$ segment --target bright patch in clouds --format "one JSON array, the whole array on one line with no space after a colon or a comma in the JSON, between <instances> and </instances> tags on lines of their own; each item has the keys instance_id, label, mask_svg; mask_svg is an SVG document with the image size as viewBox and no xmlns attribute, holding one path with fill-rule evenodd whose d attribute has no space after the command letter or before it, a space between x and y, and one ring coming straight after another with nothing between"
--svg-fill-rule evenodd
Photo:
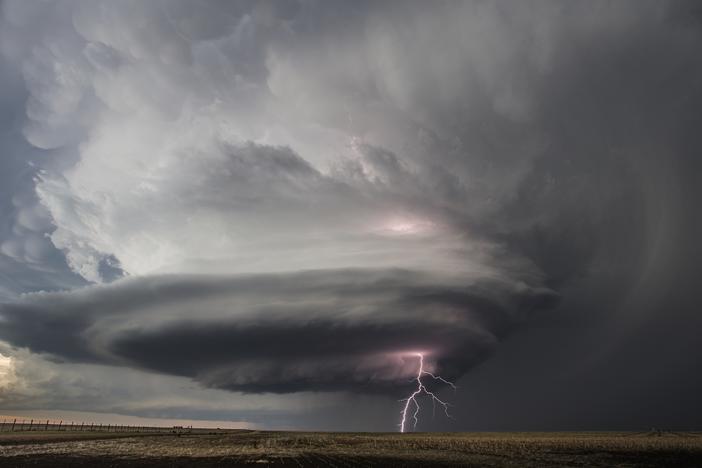
<instances>
[{"instance_id":1,"label":"bright patch in clouds","mask_svg":"<svg viewBox=\"0 0 702 468\"><path fill-rule=\"evenodd\" d=\"M437 226L431 222L422 220L406 218L396 218L388 222L385 226L385 231L386 231L392 234L404 235L419 234L429 234L434 232L437 230Z\"/></svg>"},{"instance_id":2,"label":"bright patch in clouds","mask_svg":"<svg viewBox=\"0 0 702 468\"><path fill-rule=\"evenodd\" d=\"M13 383L15 379L14 370L14 365L12 357L0 354L0 388L6 387Z\"/></svg>"}]
</instances>

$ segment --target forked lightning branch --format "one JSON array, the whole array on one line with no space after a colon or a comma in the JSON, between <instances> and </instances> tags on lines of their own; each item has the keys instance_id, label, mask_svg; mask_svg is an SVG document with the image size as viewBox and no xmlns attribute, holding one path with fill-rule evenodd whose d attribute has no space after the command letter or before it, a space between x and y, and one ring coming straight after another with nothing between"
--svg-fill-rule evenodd
<instances>
[{"instance_id":1,"label":"forked lightning branch","mask_svg":"<svg viewBox=\"0 0 702 468\"><path fill-rule=\"evenodd\" d=\"M422 379L427 376L437 381L439 381L451 387L455 390L457 387L451 382L446 380L439 376L424 370L424 356L421 352L413 354L418 357L419 362L418 371L416 377L412 380L418 385L410 396L400 401L405 403L401 413L400 432L403 433L406 431L408 415L411 405L415 408L411 415L413 422L412 428L415 429L419 421L419 415L421 408L417 398L422 396L426 396L430 397L434 407L437 403L442 406L445 414L449 418L453 419L448 410L449 404L437 397L434 393L427 389Z\"/></svg>"}]
</instances>

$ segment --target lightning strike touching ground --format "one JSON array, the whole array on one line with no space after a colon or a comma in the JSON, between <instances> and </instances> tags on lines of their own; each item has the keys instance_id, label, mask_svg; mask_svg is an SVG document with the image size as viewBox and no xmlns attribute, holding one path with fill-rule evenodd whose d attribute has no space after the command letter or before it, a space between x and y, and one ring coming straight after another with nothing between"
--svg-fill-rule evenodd
<instances>
[{"instance_id":1,"label":"lightning strike touching ground","mask_svg":"<svg viewBox=\"0 0 702 468\"><path fill-rule=\"evenodd\" d=\"M442 378L430 372L424 370L424 357L422 353L415 353L419 358L419 367L417 375L414 380L417 384L417 388L409 397L400 401L405 403L404 407L401 413L402 417L400 425L400 432L404 434L407 420L407 415L411 402L415 408L412 418L414 419L413 428L416 428L418 421L418 415L420 410L420 406L416 398L422 394L429 396L432 400L434 406L437 402L442 406L447 417L452 418L448 411L449 404L441 400L432 392L428 390L422 381L422 377L427 375L434 379L442 382L450 386L455 390L457 388L453 383Z\"/></svg>"}]
</instances>

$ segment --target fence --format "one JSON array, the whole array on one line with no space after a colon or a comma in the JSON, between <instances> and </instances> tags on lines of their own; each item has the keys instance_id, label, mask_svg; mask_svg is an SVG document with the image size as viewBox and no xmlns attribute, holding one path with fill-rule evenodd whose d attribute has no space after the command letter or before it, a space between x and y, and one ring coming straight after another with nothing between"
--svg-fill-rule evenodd
<instances>
[{"instance_id":1,"label":"fence","mask_svg":"<svg viewBox=\"0 0 702 468\"><path fill-rule=\"evenodd\" d=\"M12 420L4 419L0 424L0 432L39 431L57 431L100 432L125 432L148 433L177 433L190 432L193 428L180 426L170 427L127 425L109 424L78 422L70 421L70 422L46 420L22 419L17 418Z\"/></svg>"}]
</instances>

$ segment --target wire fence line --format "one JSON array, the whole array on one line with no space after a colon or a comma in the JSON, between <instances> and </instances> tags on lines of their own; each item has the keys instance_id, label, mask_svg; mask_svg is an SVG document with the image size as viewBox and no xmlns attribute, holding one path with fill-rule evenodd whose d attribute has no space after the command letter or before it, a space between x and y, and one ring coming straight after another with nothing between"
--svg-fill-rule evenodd
<instances>
[{"instance_id":1,"label":"wire fence line","mask_svg":"<svg viewBox=\"0 0 702 468\"><path fill-rule=\"evenodd\" d=\"M48 419L44 420L36 419L26 419L15 418L11 419L3 419L0 423L0 432L41 431L63 431L68 432L72 431L81 432L124 432L147 433L177 433L190 432L192 427L175 426L171 427L109 424L96 423L92 422L58 421Z\"/></svg>"}]
</instances>

